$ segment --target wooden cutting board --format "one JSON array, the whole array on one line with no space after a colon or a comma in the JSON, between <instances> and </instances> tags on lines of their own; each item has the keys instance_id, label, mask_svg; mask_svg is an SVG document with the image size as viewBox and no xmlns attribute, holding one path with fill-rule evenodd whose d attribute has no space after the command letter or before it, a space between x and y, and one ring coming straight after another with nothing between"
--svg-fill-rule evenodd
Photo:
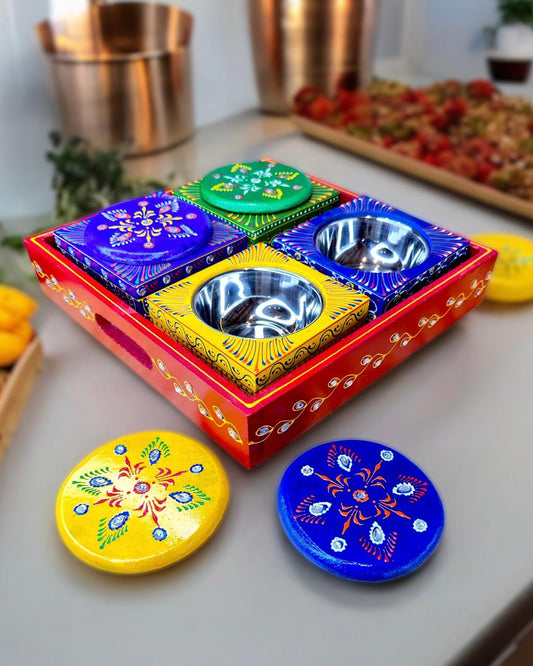
<instances>
[{"instance_id":1,"label":"wooden cutting board","mask_svg":"<svg viewBox=\"0 0 533 666\"><path fill-rule=\"evenodd\" d=\"M34 383L43 363L43 350L39 338L35 337L12 369L5 384L1 387L0 398L0 463L10 442Z\"/></svg>"},{"instance_id":2,"label":"wooden cutting board","mask_svg":"<svg viewBox=\"0 0 533 666\"><path fill-rule=\"evenodd\" d=\"M477 201L526 218L533 220L533 203L504 193L488 186L467 179L442 169L402 155L352 136L342 131L333 129L315 121L296 115L291 115L292 120L305 134L321 141L366 158L441 187L461 194Z\"/></svg>"}]
</instances>

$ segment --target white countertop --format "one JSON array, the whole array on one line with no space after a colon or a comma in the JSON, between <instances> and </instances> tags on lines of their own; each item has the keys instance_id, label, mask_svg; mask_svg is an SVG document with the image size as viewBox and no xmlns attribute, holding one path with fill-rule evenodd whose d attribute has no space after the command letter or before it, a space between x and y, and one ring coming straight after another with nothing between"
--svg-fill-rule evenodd
<instances>
[{"instance_id":1,"label":"white countertop","mask_svg":"<svg viewBox=\"0 0 533 666\"><path fill-rule=\"evenodd\" d=\"M195 666L265 666L343 664L431 666L459 662L481 664L527 620L533 600L533 570L531 405L533 305L506 307L485 304L253 472L247 472L165 400L43 297L37 325L45 347L46 363L11 446L0 467L0 665L37 664L52 666L177 664ZM56 492L69 470L95 447L125 433L151 429L180 431L209 444L219 453L233 488L228 516L214 539L191 559L161 573L137 578L118 578L89 569L67 553L56 532L54 510ZM444 538L434 557L417 573L399 582L375 587L345 582L314 567L291 546L280 528L274 495L283 470L300 452L320 442L342 438L379 440L406 453L428 473L441 492L448 518ZM219 164L270 156L347 188L372 195L416 215L469 236L483 231L501 231L533 237L532 224L477 204L303 137L284 119L249 113L201 130L192 141L168 153L131 162L132 171L160 176L175 170L175 184L200 175Z\"/></svg>"}]
</instances>

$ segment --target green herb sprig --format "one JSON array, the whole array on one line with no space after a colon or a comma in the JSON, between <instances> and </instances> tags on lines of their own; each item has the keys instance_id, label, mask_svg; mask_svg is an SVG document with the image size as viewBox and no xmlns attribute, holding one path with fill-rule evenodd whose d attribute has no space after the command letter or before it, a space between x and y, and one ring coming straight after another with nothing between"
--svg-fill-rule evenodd
<instances>
[{"instance_id":1,"label":"green herb sprig","mask_svg":"<svg viewBox=\"0 0 533 666\"><path fill-rule=\"evenodd\" d=\"M127 174L123 164L123 155L118 151L92 148L89 143L79 138L65 139L57 132L51 132L50 139L54 149L46 153L46 158L54 167L52 186L56 193L54 222L59 224L86 216L120 201L142 196L156 190L165 188L166 184L156 180L149 179L145 180L131 179Z\"/></svg>"},{"instance_id":2,"label":"green herb sprig","mask_svg":"<svg viewBox=\"0 0 533 666\"><path fill-rule=\"evenodd\" d=\"M128 176L123 164L123 154L117 150L105 150L94 148L85 140L78 138L66 139L58 132L54 131L49 134L52 149L46 153L46 158L53 166L52 186L55 192L55 206L51 223L58 225L87 216L118 202L142 196L157 190L165 189L168 185L155 179L133 179ZM0 236L0 246L19 252L23 251L23 235Z\"/></svg>"},{"instance_id":3,"label":"green herb sprig","mask_svg":"<svg viewBox=\"0 0 533 666\"><path fill-rule=\"evenodd\" d=\"M498 0L498 7L503 25L520 23L533 27L533 0Z\"/></svg>"}]
</instances>

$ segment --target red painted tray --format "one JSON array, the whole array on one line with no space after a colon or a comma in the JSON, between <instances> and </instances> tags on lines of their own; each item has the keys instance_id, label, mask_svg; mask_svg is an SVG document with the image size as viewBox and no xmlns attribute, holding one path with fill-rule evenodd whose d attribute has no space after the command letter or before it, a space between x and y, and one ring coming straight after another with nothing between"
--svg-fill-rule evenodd
<instances>
[{"instance_id":1,"label":"red painted tray","mask_svg":"<svg viewBox=\"0 0 533 666\"><path fill-rule=\"evenodd\" d=\"M413 296L333 345L253 397L247 395L196 356L181 346L62 255L55 247L52 229L26 239L26 247L44 292L99 341L155 388L247 468L255 467L450 326L481 302L497 255L495 251L473 242L468 260ZM358 195L341 190L341 203Z\"/></svg>"}]
</instances>

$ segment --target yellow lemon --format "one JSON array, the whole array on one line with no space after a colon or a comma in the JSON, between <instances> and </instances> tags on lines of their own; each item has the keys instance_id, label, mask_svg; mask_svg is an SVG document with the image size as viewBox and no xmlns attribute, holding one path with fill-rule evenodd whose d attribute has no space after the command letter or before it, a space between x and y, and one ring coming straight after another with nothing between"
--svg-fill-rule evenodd
<instances>
[{"instance_id":1,"label":"yellow lemon","mask_svg":"<svg viewBox=\"0 0 533 666\"><path fill-rule=\"evenodd\" d=\"M483 234L475 237L476 240L498 251L499 255L496 262L492 277L487 289L486 296L488 300L506 303L521 302L533 300L533 241L527 238L505 234Z\"/></svg>"},{"instance_id":2,"label":"yellow lemon","mask_svg":"<svg viewBox=\"0 0 533 666\"><path fill-rule=\"evenodd\" d=\"M124 436L100 447L87 457L68 475L59 492L56 507L57 524L64 543L79 559L92 566L115 573L130 574L146 573L167 567L192 554L210 538L223 518L229 498L229 486L225 472L217 458L207 447L183 435L165 431L150 431Z\"/></svg>"},{"instance_id":3,"label":"yellow lemon","mask_svg":"<svg viewBox=\"0 0 533 666\"><path fill-rule=\"evenodd\" d=\"M11 332L24 342L25 346L29 343L33 336L33 330L31 326L28 321L22 320L13 328Z\"/></svg>"},{"instance_id":4,"label":"yellow lemon","mask_svg":"<svg viewBox=\"0 0 533 666\"><path fill-rule=\"evenodd\" d=\"M21 319L26 319L32 316L38 307L35 300L23 292L15 288L4 285L0 285L0 308L9 312Z\"/></svg>"},{"instance_id":5,"label":"yellow lemon","mask_svg":"<svg viewBox=\"0 0 533 666\"><path fill-rule=\"evenodd\" d=\"M6 367L11 365L22 355L28 343L12 332L0 331L0 367Z\"/></svg>"},{"instance_id":6,"label":"yellow lemon","mask_svg":"<svg viewBox=\"0 0 533 666\"><path fill-rule=\"evenodd\" d=\"M0 304L0 331L10 331L18 325L22 321L22 317L8 310L1 307Z\"/></svg>"}]
</instances>

